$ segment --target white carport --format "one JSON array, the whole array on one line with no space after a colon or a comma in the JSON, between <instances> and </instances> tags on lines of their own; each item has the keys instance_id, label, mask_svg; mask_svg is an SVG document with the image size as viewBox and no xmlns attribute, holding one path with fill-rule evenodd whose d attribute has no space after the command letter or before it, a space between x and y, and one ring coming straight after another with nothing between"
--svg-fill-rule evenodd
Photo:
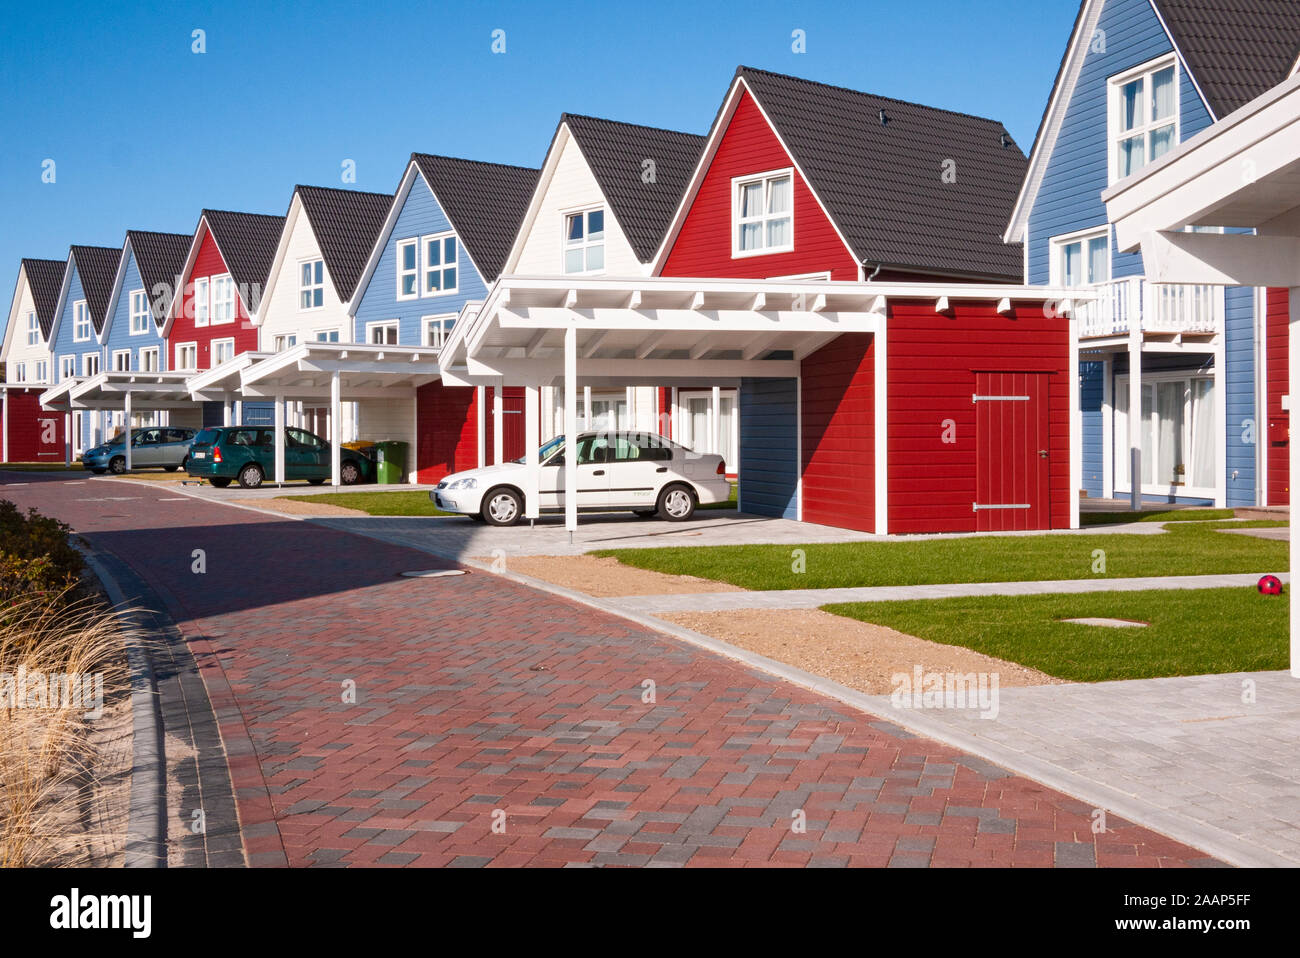
<instances>
[{"instance_id":1,"label":"white carport","mask_svg":"<svg viewBox=\"0 0 1300 958\"><path fill-rule=\"evenodd\" d=\"M1290 288L1288 367L1290 396L1300 396L1300 78L1298 74L1187 142L1154 165L1108 190L1104 196L1121 250L1141 249L1148 277L1154 282ZM1292 675L1300 679L1300 582L1293 582L1290 592L1290 654ZM1190 226L1254 229L1254 234L1184 233ZM1290 442L1290 476L1300 476L1300 443ZM1300 554L1300 542L1292 529L1289 563L1294 574Z\"/></svg>"},{"instance_id":2,"label":"white carport","mask_svg":"<svg viewBox=\"0 0 1300 958\"><path fill-rule=\"evenodd\" d=\"M703 387L737 384L743 378L798 378L800 361L844 333L876 333L884 329L885 292L864 284L663 278L597 279L507 277L497 282L481 306L467 307L442 351L443 380L452 385L523 385L525 389L526 461L530 468L525 496L526 517L538 517L538 408L540 386L563 386L564 432L569 438L578 434L577 398L580 387L641 385ZM565 525L572 534L577 524L577 457L564 457ZM878 430L878 443L883 443L885 430ZM884 363L884 349L875 361Z\"/></svg>"},{"instance_id":3,"label":"white carport","mask_svg":"<svg viewBox=\"0 0 1300 958\"><path fill-rule=\"evenodd\" d=\"M66 379L44 391L39 398L41 406L64 414L65 465L71 467L74 446L72 409L77 407L71 398L71 391L84 380L79 377Z\"/></svg>"},{"instance_id":4,"label":"white carport","mask_svg":"<svg viewBox=\"0 0 1300 958\"><path fill-rule=\"evenodd\" d=\"M223 404L223 425L228 426L239 424L241 417L239 406L242 402L240 388L243 373L252 366L275 354L256 352L243 352L215 367L189 376L187 386L191 398L196 402L216 401Z\"/></svg>"},{"instance_id":5,"label":"white carport","mask_svg":"<svg viewBox=\"0 0 1300 958\"><path fill-rule=\"evenodd\" d=\"M332 423L341 423L341 405L343 401L356 402L363 412L368 404L391 408L406 407L413 432L406 437L412 458L415 454L414 413L418 387L436 381L440 375L437 350L429 348L307 342L260 359L239 370L239 393L244 399L275 400L275 483L285 482L284 445L285 401L328 400ZM341 486L341 447L337 438L330 443L332 485ZM412 463L408 463L408 474L414 471Z\"/></svg>"},{"instance_id":6,"label":"white carport","mask_svg":"<svg viewBox=\"0 0 1300 958\"><path fill-rule=\"evenodd\" d=\"M145 410L166 410L188 408L193 406L186 384L189 374L182 372L144 372L104 371L80 381L70 389L69 396L73 407L102 410L123 410L127 438L131 436L131 419L133 412ZM125 441L125 462L128 472L132 467L132 443Z\"/></svg>"}]
</instances>

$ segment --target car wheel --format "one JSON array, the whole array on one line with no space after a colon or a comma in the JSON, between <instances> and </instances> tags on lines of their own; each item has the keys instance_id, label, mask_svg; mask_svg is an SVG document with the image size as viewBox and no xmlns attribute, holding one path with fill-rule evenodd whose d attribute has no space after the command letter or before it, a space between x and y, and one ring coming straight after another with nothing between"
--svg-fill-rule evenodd
<instances>
[{"instance_id":1,"label":"car wheel","mask_svg":"<svg viewBox=\"0 0 1300 958\"><path fill-rule=\"evenodd\" d=\"M675 484L667 487L661 491L658 501L657 514L663 519L669 521L686 521L692 517L696 508L696 498L694 492L688 486L681 484Z\"/></svg>"},{"instance_id":2,"label":"car wheel","mask_svg":"<svg viewBox=\"0 0 1300 958\"><path fill-rule=\"evenodd\" d=\"M498 526L511 526L517 522L523 507L522 496L511 488L501 487L492 490L484 497L481 513L482 517L487 523Z\"/></svg>"},{"instance_id":3,"label":"car wheel","mask_svg":"<svg viewBox=\"0 0 1300 958\"><path fill-rule=\"evenodd\" d=\"M116 456L111 459L109 465L109 470L114 474L123 474L126 470L125 456Z\"/></svg>"},{"instance_id":4,"label":"car wheel","mask_svg":"<svg viewBox=\"0 0 1300 958\"><path fill-rule=\"evenodd\" d=\"M238 477L238 481L241 487L247 489L253 489L258 487L262 484L264 477L262 470L257 464L248 464L240 470Z\"/></svg>"},{"instance_id":5,"label":"car wheel","mask_svg":"<svg viewBox=\"0 0 1300 958\"><path fill-rule=\"evenodd\" d=\"M343 462L340 467L340 477L342 485L354 485L361 481L361 472L359 467L356 462L349 460Z\"/></svg>"},{"instance_id":6,"label":"car wheel","mask_svg":"<svg viewBox=\"0 0 1300 958\"><path fill-rule=\"evenodd\" d=\"M232 480L226 477L211 477L208 481L213 486L217 488L226 488L231 484Z\"/></svg>"},{"instance_id":7,"label":"car wheel","mask_svg":"<svg viewBox=\"0 0 1300 958\"><path fill-rule=\"evenodd\" d=\"M326 480L323 478L313 478L308 480L310 485L317 486L322 485Z\"/></svg>"}]
</instances>

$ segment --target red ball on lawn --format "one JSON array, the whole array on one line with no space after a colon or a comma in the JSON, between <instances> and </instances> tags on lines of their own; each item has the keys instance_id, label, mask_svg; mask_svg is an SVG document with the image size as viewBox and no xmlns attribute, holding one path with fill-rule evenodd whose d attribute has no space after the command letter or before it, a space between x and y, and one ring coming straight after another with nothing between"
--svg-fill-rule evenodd
<instances>
[{"instance_id":1,"label":"red ball on lawn","mask_svg":"<svg viewBox=\"0 0 1300 958\"><path fill-rule=\"evenodd\" d=\"M1278 595L1282 594L1283 588L1282 582L1277 576L1271 575L1266 575L1259 580L1258 585L1258 589L1261 594L1268 595Z\"/></svg>"}]
</instances>

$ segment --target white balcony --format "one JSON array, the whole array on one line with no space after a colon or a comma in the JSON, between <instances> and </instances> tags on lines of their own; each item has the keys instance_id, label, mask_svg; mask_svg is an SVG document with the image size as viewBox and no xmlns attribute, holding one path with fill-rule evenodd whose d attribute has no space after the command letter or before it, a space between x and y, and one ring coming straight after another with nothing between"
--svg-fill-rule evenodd
<instances>
[{"instance_id":1,"label":"white balcony","mask_svg":"<svg viewBox=\"0 0 1300 958\"><path fill-rule=\"evenodd\" d=\"M1220 335L1224 327L1225 304L1224 287L1207 285L1178 285L1149 283L1142 277L1133 277L1097 284L1089 289L1097 295L1095 299L1080 301L1076 306L1081 340L1127 337L1134 328L1139 328L1145 336L1180 338L1185 336L1200 339Z\"/></svg>"}]
</instances>

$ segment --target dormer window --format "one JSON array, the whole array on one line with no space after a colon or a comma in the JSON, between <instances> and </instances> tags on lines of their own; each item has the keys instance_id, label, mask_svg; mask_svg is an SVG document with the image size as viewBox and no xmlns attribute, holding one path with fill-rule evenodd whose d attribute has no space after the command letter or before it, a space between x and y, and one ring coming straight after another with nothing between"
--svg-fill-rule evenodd
<instances>
[{"instance_id":1,"label":"dormer window","mask_svg":"<svg viewBox=\"0 0 1300 958\"><path fill-rule=\"evenodd\" d=\"M323 307L323 291L324 287L323 260L317 259L300 263L300 310L309 310Z\"/></svg>"},{"instance_id":2,"label":"dormer window","mask_svg":"<svg viewBox=\"0 0 1300 958\"><path fill-rule=\"evenodd\" d=\"M38 318L36 312L30 310L27 314L26 333L27 346L36 346L40 344L41 337Z\"/></svg>"},{"instance_id":3,"label":"dormer window","mask_svg":"<svg viewBox=\"0 0 1300 958\"><path fill-rule=\"evenodd\" d=\"M603 272L605 265L604 209L594 209L565 215L565 228L564 271L568 274Z\"/></svg>"},{"instance_id":4,"label":"dormer window","mask_svg":"<svg viewBox=\"0 0 1300 958\"><path fill-rule=\"evenodd\" d=\"M131 291L130 298L130 326L129 331L131 335L137 335L147 333L152 316L149 302L145 289Z\"/></svg>"},{"instance_id":5,"label":"dormer window","mask_svg":"<svg viewBox=\"0 0 1300 958\"><path fill-rule=\"evenodd\" d=\"M733 180L733 257L793 251L793 170L784 170Z\"/></svg>"},{"instance_id":6,"label":"dormer window","mask_svg":"<svg viewBox=\"0 0 1300 958\"><path fill-rule=\"evenodd\" d=\"M91 323L86 300L81 300L74 303L73 312L73 337L75 342L88 341L91 337Z\"/></svg>"},{"instance_id":7,"label":"dormer window","mask_svg":"<svg viewBox=\"0 0 1300 958\"><path fill-rule=\"evenodd\" d=\"M1172 57L1166 57L1110 80L1110 102L1111 182L1133 174L1172 150L1178 143L1178 115L1179 107L1177 62Z\"/></svg>"}]
</instances>

